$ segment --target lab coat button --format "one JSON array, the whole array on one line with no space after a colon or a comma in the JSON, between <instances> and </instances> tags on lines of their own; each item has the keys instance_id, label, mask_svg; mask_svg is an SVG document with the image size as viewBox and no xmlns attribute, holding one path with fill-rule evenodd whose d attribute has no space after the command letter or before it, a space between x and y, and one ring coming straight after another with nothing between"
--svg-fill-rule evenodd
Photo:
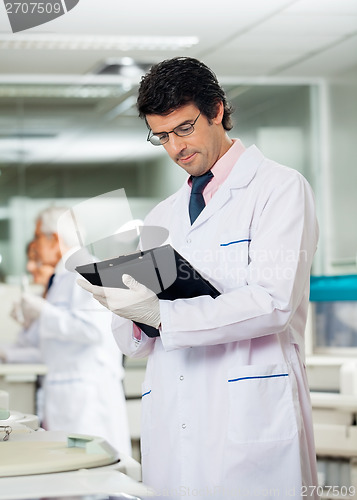
<instances>
[{"instance_id":1,"label":"lab coat button","mask_svg":"<svg viewBox=\"0 0 357 500\"><path fill-rule=\"evenodd\" d=\"M180 381L184 380L184 376L182 374L180 377Z\"/></svg>"},{"instance_id":2,"label":"lab coat button","mask_svg":"<svg viewBox=\"0 0 357 500\"><path fill-rule=\"evenodd\" d=\"M190 244L192 240L190 239L192 238L187 238L186 242L189 244Z\"/></svg>"},{"instance_id":3,"label":"lab coat button","mask_svg":"<svg viewBox=\"0 0 357 500\"><path fill-rule=\"evenodd\" d=\"M186 424L182 424L182 429L186 429Z\"/></svg>"}]
</instances>

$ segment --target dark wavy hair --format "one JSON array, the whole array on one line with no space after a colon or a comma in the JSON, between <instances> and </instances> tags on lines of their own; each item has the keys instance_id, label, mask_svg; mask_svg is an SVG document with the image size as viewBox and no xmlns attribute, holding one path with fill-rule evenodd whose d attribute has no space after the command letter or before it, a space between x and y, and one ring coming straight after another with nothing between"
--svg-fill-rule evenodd
<instances>
[{"instance_id":1,"label":"dark wavy hair","mask_svg":"<svg viewBox=\"0 0 357 500\"><path fill-rule=\"evenodd\" d=\"M233 110L227 102L225 93L219 84L215 73L203 63L196 59L188 57L178 57L166 60L152 66L148 73L141 80L137 102L137 106L141 119L151 114L160 115L166 115L184 105L192 102L210 122L217 114L217 103L222 102L224 106L224 112L222 123L225 130L230 130L232 126L231 115Z\"/></svg>"}]
</instances>

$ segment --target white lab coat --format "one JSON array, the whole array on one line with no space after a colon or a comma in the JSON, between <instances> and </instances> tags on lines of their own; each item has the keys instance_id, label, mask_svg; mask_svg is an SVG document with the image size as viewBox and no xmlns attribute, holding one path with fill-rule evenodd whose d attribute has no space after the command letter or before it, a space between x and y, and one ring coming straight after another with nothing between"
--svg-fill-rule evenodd
<instances>
[{"instance_id":1,"label":"white lab coat","mask_svg":"<svg viewBox=\"0 0 357 500\"><path fill-rule=\"evenodd\" d=\"M38 343L36 322L33 322L28 328L20 330L17 336L15 343L6 346L2 346L2 351L6 354L6 363L43 363L40 349Z\"/></svg>"},{"instance_id":2,"label":"white lab coat","mask_svg":"<svg viewBox=\"0 0 357 500\"><path fill-rule=\"evenodd\" d=\"M186 300L160 301L162 331L160 337L154 339L143 336L140 342L133 340L131 323L116 316L113 321L113 331L119 347L126 354L134 357L149 356L142 400L142 455L143 481L167 496L203 496L221 498L302 497L302 487L317 485L310 401L304 364L304 331L308 306L310 265L316 249L318 234L313 195L307 182L299 173L266 159L253 145L242 154L226 181L219 188L192 226L189 221L188 208L190 189L187 183L175 194L158 205L147 218L147 225L161 225L169 230L171 244L223 293L216 299L206 296Z\"/></svg>"},{"instance_id":3,"label":"white lab coat","mask_svg":"<svg viewBox=\"0 0 357 500\"><path fill-rule=\"evenodd\" d=\"M44 426L49 430L61 430L71 433L80 433L103 437L119 451L131 455L131 448L124 393L122 383L123 376L122 353L118 350L111 333L111 314L76 283L78 275L65 269L61 260L55 270L55 277L46 297L46 302L38 320L31 325L27 335L27 343L39 346L43 362L47 365L48 371L43 384L44 392Z\"/></svg>"}]
</instances>

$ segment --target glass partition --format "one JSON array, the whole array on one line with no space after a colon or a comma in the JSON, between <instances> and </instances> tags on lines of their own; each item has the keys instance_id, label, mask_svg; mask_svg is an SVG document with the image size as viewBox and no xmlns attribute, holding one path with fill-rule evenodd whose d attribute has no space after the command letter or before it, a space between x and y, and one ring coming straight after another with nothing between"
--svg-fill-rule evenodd
<instances>
[{"instance_id":1,"label":"glass partition","mask_svg":"<svg viewBox=\"0 0 357 500\"><path fill-rule=\"evenodd\" d=\"M2 280L14 282L25 270L25 248L33 233L35 217L39 210L50 204L72 204L117 189L123 189L132 205L133 216L141 219L158 200L170 194L181 185L184 176L176 174L179 169L166 156L163 148L156 148L146 141L147 130L144 122L138 118L135 105L137 86L113 79L72 82L62 78L58 81L0 82L0 247ZM301 171L314 186L315 180L315 157L312 153L315 133L311 107L312 84L261 84L231 81L223 83L229 100L234 106L234 127L229 136L240 138L247 147L255 142L265 155Z\"/></svg>"}]
</instances>

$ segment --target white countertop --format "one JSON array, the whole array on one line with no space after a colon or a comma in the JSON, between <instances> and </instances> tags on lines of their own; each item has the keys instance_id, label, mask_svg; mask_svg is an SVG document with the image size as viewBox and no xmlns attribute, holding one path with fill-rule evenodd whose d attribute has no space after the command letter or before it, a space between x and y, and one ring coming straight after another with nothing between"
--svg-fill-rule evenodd
<instances>
[{"instance_id":1,"label":"white countertop","mask_svg":"<svg viewBox=\"0 0 357 500\"><path fill-rule=\"evenodd\" d=\"M42 364L32 364L10 363L0 363L0 376L5 376L12 375L17 376L17 375L21 376L32 375L44 375L47 373L47 369L46 365Z\"/></svg>"}]
</instances>

